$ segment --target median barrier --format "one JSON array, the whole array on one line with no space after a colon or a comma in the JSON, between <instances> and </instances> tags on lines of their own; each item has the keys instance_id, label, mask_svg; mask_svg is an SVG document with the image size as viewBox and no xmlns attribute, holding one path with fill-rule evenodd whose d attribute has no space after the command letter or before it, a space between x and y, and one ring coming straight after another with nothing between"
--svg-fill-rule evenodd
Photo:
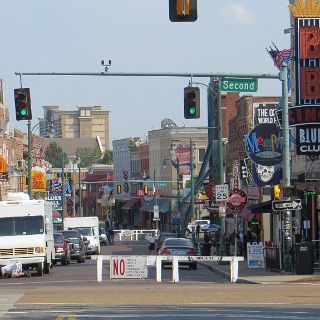
<instances>
[{"instance_id":1,"label":"median barrier","mask_svg":"<svg viewBox=\"0 0 320 320\"><path fill-rule=\"evenodd\" d=\"M118 229L114 230L114 232L119 238L118 240L122 241L124 237L125 239L126 237L126 241L129 236L130 240L139 240L139 236L143 235L145 240L145 238L146 236L151 235L152 232L158 233L158 230L156 229L139 229L135 230L125 229Z\"/></svg>"},{"instance_id":2,"label":"median barrier","mask_svg":"<svg viewBox=\"0 0 320 320\"><path fill-rule=\"evenodd\" d=\"M155 256L149 255L143 255L139 257L146 257L147 261L147 266L156 266L156 281L161 282L162 261L172 261L172 282L179 282L179 261L187 261L185 260L202 262L219 261L230 261L230 281L234 283L237 282L238 278L239 261L244 261L244 257L232 256L175 256L169 256L159 255ZM102 283L103 273L103 261L110 261L112 256L113 257L118 255L99 255L97 256L92 256L91 259L93 260L97 260L97 281ZM129 255L126 256L122 255L122 257L133 257Z\"/></svg>"}]
</instances>

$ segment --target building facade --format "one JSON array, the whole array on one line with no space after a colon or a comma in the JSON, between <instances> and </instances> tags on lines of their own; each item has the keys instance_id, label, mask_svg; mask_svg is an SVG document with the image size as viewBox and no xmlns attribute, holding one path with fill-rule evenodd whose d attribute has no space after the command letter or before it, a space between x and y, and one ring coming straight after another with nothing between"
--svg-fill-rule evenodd
<instances>
[{"instance_id":1,"label":"building facade","mask_svg":"<svg viewBox=\"0 0 320 320\"><path fill-rule=\"evenodd\" d=\"M87 106L79 107L75 110L70 111L66 110L60 110L59 106L44 106L44 117L38 120L40 124L39 129L41 137L50 138L77 139L82 138L87 139L94 138L98 139L99 146L101 151L109 150L109 113L111 113L100 106Z\"/></svg>"}]
</instances>

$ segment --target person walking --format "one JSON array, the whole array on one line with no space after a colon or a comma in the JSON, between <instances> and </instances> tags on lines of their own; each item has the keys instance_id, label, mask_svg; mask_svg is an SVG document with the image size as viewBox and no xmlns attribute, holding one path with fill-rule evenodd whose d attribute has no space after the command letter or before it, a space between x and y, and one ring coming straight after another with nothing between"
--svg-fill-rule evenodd
<instances>
[{"instance_id":1,"label":"person walking","mask_svg":"<svg viewBox=\"0 0 320 320\"><path fill-rule=\"evenodd\" d=\"M200 232L201 228L199 222L196 227L196 237L199 238L200 236Z\"/></svg>"},{"instance_id":2,"label":"person walking","mask_svg":"<svg viewBox=\"0 0 320 320\"><path fill-rule=\"evenodd\" d=\"M156 253L156 249L155 245L157 238L155 234L155 232L152 232L151 236L148 237L149 245L149 254L151 254L154 250L154 253Z\"/></svg>"},{"instance_id":3,"label":"person walking","mask_svg":"<svg viewBox=\"0 0 320 320\"><path fill-rule=\"evenodd\" d=\"M112 228L110 228L108 229L108 233L107 237L109 242L109 245L113 245L114 243L114 232Z\"/></svg>"}]
</instances>

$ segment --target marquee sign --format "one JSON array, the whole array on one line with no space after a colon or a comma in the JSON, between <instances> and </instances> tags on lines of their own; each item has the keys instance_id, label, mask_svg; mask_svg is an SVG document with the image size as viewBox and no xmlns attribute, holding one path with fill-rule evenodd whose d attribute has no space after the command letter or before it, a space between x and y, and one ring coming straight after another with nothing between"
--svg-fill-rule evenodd
<instances>
[{"instance_id":1,"label":"marquee sign","mask_svg":"<svg viewBox=\"0 0 320 320\"><path fill-rule=\"evenodd\" d=\"M303 1L299 0L296 3L289 6L291 13L294 18L295 43L293 45L295 49L295 93L294 97L295 101L295 106L290 112L290 124L297 125L297 154L301 155L316 156L320 155L320 150L318 141L318 129L320 126L320 2L317 0L307 0Z\"/></svg>"}]
</instances>

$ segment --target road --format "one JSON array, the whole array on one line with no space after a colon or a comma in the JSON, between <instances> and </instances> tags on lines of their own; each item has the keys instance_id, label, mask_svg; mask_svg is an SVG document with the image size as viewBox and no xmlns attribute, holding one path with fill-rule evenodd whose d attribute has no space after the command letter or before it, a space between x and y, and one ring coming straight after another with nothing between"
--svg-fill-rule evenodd
<instances>
[{"instance_id":1,"label":"road","mask_svg":"<svg viewBox=\"0 0 320 320\"><path fill-rule=\"evenodd\" d=\"M135 318L146 319L182 318L187 319L207 318L222 319L320 319L320 295L319 286L310 284L257 285L251 284L233 284L199 264L198 270L180 269L180 283L171 282L171 269L164 270L161 283L155 282L155 270L151 267L148 279L144 280L109 280L108 275L108 266L104 268L105 275L101 283L96 282L96 265L94 260L88 260L83 264L72 263L68 266L57 265L52 269L50 274L38 277L0 280L0 319L106 319L110 318L125 319ZM131 241L117 242L115 246L102 247L102 254L147 254L147 242L142 240L137 242Z\"/></svg>"}]
</instances>

